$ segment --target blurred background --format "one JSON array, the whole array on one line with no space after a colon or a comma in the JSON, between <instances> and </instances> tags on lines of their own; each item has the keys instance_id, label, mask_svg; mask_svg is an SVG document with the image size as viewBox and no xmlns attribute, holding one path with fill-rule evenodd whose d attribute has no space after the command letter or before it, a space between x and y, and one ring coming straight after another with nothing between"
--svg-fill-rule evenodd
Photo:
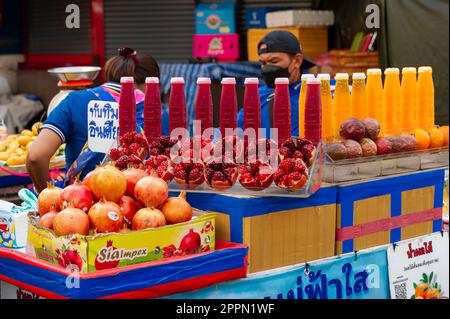
<instances>
[{"instance_id":1,"label":"blurred background","mask_svg":"<svg viewBox=\"0 0 450 319\"><path fill-rule=\"evenodd\" d=\"M195 79L199 76L210 76L214 81L213 93L215 108L215 123L218 122L218 103L221 88L217 83L223 76L234 76L240 79L251 76L260 76L256 45L264 35L274 28L288 29L300 39L305 55L319 64L312 72L347 72L352 73L376 67L432 66L436 90L436 124L448 124L449 4L447 0L285 0L195 1L179 0L0 0L0 115L8 125L8 132L18 131L30 125L43 115L51 100L59 91L58 80L46 71L51 68L64 66L87 65L103 66L106 59L117 54L118 47L127 47L147 51L156 57L161 67L161 81L164 94L168 95L170 76L182 76L186 78L187 102L192 103L195 93ZM74 3L80 8L80 28L66 28L66 6ZM370 11L365 12L369 5L377 5L379 16ZM365 23L369 16L376 20L375 26ZM99 83L103 80L101 74L95 81ZM243 93L241 88L238 93L241 102Z\"/></svg>"}]
</instances>

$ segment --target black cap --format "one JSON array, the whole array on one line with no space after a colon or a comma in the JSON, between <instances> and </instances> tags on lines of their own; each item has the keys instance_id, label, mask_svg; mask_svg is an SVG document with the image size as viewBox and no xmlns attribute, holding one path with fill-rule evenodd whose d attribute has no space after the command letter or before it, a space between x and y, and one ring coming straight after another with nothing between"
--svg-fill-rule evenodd
<instances>
[{"instance_id":1,"label":"black cap","mask_svg":"<svg viewBox=\"0 0 450 319\"><path fill-rule=\"evenodd\" d=\"M258 54L273 52L281 52L295 55L298 54L302 54L302 48L300 43L296 37L291 32L282 30L275 30L265 35L258 45ZM304 57L302 68L308 69L317 65L314 62ZM267 46L264 48L260 48L264 44Z\"/></svg>"}]
</instances>

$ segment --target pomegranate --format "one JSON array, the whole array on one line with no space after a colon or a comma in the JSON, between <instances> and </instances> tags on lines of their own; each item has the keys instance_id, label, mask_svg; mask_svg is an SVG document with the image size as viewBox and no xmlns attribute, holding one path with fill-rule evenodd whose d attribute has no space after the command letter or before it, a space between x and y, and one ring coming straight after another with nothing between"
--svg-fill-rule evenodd
<instances>
[{"instance_id":1,"label":"pomegranate","mask_svg":"<svg viewBox=\"0 0 450 319\"><path fill-rule=\"evenodd\" d=\"M208 158L212 155L212 150L213 152L214 145L210 139L197 135L191 139L185 140L183 144L181 145L179 153L181 157L182 157L186 160L190 159L196 161L196 162Z\"/></svg>"},{"instance_id":2,"label":"pomegranate","mask_svg":"<svg viewBox=\"0 0 450 319\"><path fill-rule=\"evenodd\" d=\"M223 190L227 189L231 187L235 184L237 178L238 172L237 165L234 163L223 163L219 160L214 160L209 163L205 164L204 174L207 184L214 189Z\"/></svg>"},{"instance_id":3,"label":"pomegranate","mask_svg":"<svg viewBox=\"0 0 450 319\"><path fill-rule=\"evenodd\" d=\"M187 185L188 188L192 189L196 187L204 182L204 176L203 171L204 167L201 162L194 162L192 159L188 162L183 162L175 165L174 172L174 179L178 184Z\"/></svg>"},{"instance_id":4,"label":"pomegranate","mask_svg":"<svg viewBox=\"0 0 450 319\"><path fill-rule=\"evenodd\" d=\"M120 206L113 202L109 201L102 200L92 206L88 213L89 218L93 227L98 233L117 232L121 229L124 219L121 210Z\"/></svg>"},{"instance_id":5,"label":"pomegranate","mask_svg":"<svg viewBox=\"0 0 450 319\"><path fill-rule=\"evenodd\" d=\"M168 197L168 187L166 182L158 177L149 176L141 179L136 183L134 194L137 201L146 207L160 207Z\"/></svg>"},{"instance_id":6,"label":"pomegranate","mask_svg":"<svg viewBox=\"0 0 450 319\"><path fill-rule=\"evenodd\" d=\"M52 206L54 206L54 211L58 211L61 210L62 204L62 196L61 198L62 189L54 186L54 183L49 182L44 190L42 190L38 197L38 211L41 216L49 212Z\"/></svg>"},{"instance_id":7,"label":"pomegranate","mask_svg":"<svg viewBox=\"0 0 450 319\"><path fill-rule=\"evenodd\" d=\"M243 162L244 156L244 144L242 140L236 136L225 136L224 138L218 141L214 144L213 153L214 154L207 157L205 153L204 161L209 162L214 158L222 157L222 162Z\"/></svg>"},{"instance_id":8,"label":"pomegranate","mask_svg":"<svg viewBox=\"0 0 450 319\"><path fill-rule=\"evenodd\" d=\"M279 151L279 155L280 161L284 160L286 158L295 158L302 159L307 165L309 168L313 164L314 158L315 160L316 149L312 142L306 139L297 137L292 137L283 142L280 147Z\"/></svg>"},{"instance_id":9,"label":"pomegranate","mask_svg":"<svg viewBox=\"0 0 450 319\"><path fill-rule=\"evenodd\" d=\"M121 137L119 143L120 148L114 148L110 150L110 156L112 160L117 161L121 157L125 155L129 156L133 155L141 161L145 159L148 154L149 149L149 145L147 140L144 134L139 133L135 132L128 132Z\"/></svg>"},{"instance_id":10,"label":"pomegranate","mask_svg":"<svg viewBox=\"0 0 450 319\"><path fill-rule=\"evenodd\" d=\"M178 197L172 197L168 198L161 208L161 212L162 212L168 225L180 223L185 222L191 220L192 216L192 209L191 205L187 202L186 197L186 193L182 191Z\"/></svg>"},{"instance_id":11,"label":"pomegranate","mask_svg":"<svg viewBox=\"0 0 450 319\"><path fill-rule=\"evenodd\" d=\"M134 196L134 189L137 182L142 178L148 176L148 175L145 170L133 168L129 168L123 171L123 173L126 177L127 185L125 195L130 196Z\"/></svg>"},{"instance_id":12,"label":"pomegranate","mask_svg":"<svg viewBox=\"0 0 450 319\"><path fill-rule=\"evenodd\" d=\"M83 270L82 269L83 261L80 255L77 250L68 250L65 252L65 256L66 256L68 260L70 265L76 265L79 271ZM67 263L66 266L68 266Z\"/></svg>"},{"instance_id":13,"label":"pomegranate","mask_svg":"<svg viewBox=\"0 0 450 319\"><path fill-rule=\"evenodd\" d=\"M123 172L111 165L107 165L107 166L96 169L91 179L91 189L93 193L97 199L103 199L114 202L118 202L125 193L127 188L127 179Z\"/></svg>"},{"instance_id":14,"label":"pomegranate","mask_svg":"<svg viewBox=\"0 0 450 319\"><path fill-rule=\"evenodd\" d=\"M164 155L153 155L146 161L145 165L146 171L148 175L155 176L155 174L166 182L168 183L173 179L174 175L174 165L170 158Z\"/></svg>"},{"instance_id":15,"label":"pomegranate","mask_svg":"<svg viewBox=\"0 0 450 319\"><path fill-rule=\"evenodd\" d=\"M166 221L164 216L162 212L155 208L149 207L140 209L133 218L132 223L132 230L141 230L149 228L155 228L166 225Z\"/></svg>"},{"instance_id":16,"label":"pomegranate","mask_svg":"<svg viewBox=\"0 0 450 319\"><path fill-rule=\"evenodd\" d=\"M53 230L57 236L63 236L75 234L88 235L89 229L90 224L88 215L81 210L81 209L70 207L65 209L58 213L54 219L53 224Z\"/></svg>"},{"instance_id":17,"label":"pomegranate","mask_svg":"<svg viewBox=\"0 0 450 319\"><path fill-rule=\"evenodd\" d=\"M164 155L170 158L171 150L171 149L174 145L178 143L178 141L173 139L172 141L169 136L161 136L156 138L155 138L151 144L150 145L150 155Z\"/></svg>"},{"instance_id":18,"label":"pomegranate","mask_svg":"<svg viewBox=\"0 0 450 319\"><path fill-rule=\"evenodd\" d=\"M50 229L53 229L53 223L55 218L57 214L57 212L51 211L40 217L39 224L43 227Z\"/></svg>"},{"instance_id":19,"label":"pomegranate","mask_svg":"<svg viewBox=\"0 0 450 319\"><path fill-rule=\"evenodd\" d=\"M91 189L90 185L91 179L95 171L95 170L91 171L84 177L84 178L82 182L83 185L89 187L87 188Z\"/></svg>"},{"instance_id":20,"label":"pomegranate","mask_svg":"<svg viewBox=\"0 0 450 319\"><path fill-rule=\"evenodd\" d=\"M256 141L245 142L245 161L250 162L254 161L258 159L265 161L263 162L275 161L277 157L278 153L278 146L275 140L262 138Z\"/></svg>"},{"instance_id":21,"label":"pomegranate","mask_svg":"<svg viewBox=\"0 0 450 319\"><path fill-rule=\"evenodd\" d=\"M97 255L94 265L95 265L96 270L101 270L115 268L117 267L120 261L121 260L114 260L110 261L101 259L100 260L99 255ZM117 248L113 246L113 242L110 240L108 240L106 244L106 248L109 249L111 249L113 251L117 249Z\"/></svg>"},{"instance_id":22,"label":"pomegranate","mask_svg":"<svg viewBox=\"0 0 450 319\"><path fill-rule=\"evenodd\" d=\"M188 234L185 235L182 239L180 243L179 250L187 254L193 254L197 252L201 249L201 239L200 234L199 234L192 229L190 229Z\"/></svg>"},{"instance_id":23,"label":"pomegranate","mask_svg":"<svg viewBox=\"0 0 450 319\"><path fill-rule=\"evenodd\" d=\"M143 169L144 169L144 165L142 159L136 155L135 154L132 154L128 155L124 155L119 158L115 161L115 167L122 171L123 171L128 168Z\"/></svg>"},{"instance_id":24,"label":"pomegranate","mask_svg":"<svg viewBox=\"0 0 450 319\"><path fill-rule=\"evenodd\" d=\"M272 168L269 164L265 163L260 160L257 160L252 162L240 165L239 176L239 181L242 186L250 190L261 190L265 189L271 185L273 181L273 172Z\"/></svg>"},{"instance_id":25,"label":"pomegranate","mask_svg":"<svg viewBox=\"0 0 450 319\"><path fill-rule=\"evenodd\" d=\"M80 183L76 183L66 187L62 192L61 196L63 201L63 208L69 207L69 202L71 207L82 209L86 214L90 208L94 203L94 197L92 193L88 187Z\"/></svg>"},{"instance_id":26,"label":"pomegranate","mask_svg":"<svg viewBox=\"0 0 450 319\"><path fill-rule=\"evenodd\" d=\"M287 158L282 161L277 169L274 174L274 180L276 185L282 189L288 190L290 191L297 190L304 186L307 180L307 167L305 163L301 159L297 158Z\"/></svg>"},{"instance_id":27,"label":"pomegranate","mask_svg":"<svg viewBox=\"0 0 450 319\"><path fill-rule=\"evenodd\" d=\"M121 212L127 224L131 224L131 222L135 214L138 210L142 208L140 204L132 198L128 196L124 195L125 196L122 196L119 202L119 207L120 205Z\"/></svg>"}]
</instances>

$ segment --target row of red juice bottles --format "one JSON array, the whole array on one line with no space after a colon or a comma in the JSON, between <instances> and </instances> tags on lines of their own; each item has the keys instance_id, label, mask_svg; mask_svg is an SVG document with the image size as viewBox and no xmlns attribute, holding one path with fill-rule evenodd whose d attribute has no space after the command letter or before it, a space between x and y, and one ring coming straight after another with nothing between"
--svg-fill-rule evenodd
<instances>
[{"instance_id":1,"label":"row of red juice bottles","mask_svg":"<svg viewBox=\"0 0 450 319\"><path fill-rule=\"evenodd\" d=\"M144 103L144 131L149 142L162 135L162 110L161 97L159 89L159 78L149 77L146 81L146 87ZM276 78L275 83L275 88L273 104L273 128L278 130L278 141L284 141L291 137L291 107L289 89L289 80L285 78ZM305 137L317 145L321 139L321 110L320 79L308 79L305 106ZM222 90L220 101L220 135L225 136L225 128L237 129L238 110L235 78L223 78L221 82ZM121 91L119 105L119 123L121 136L128 132L136 131L136 105L134 91L134 81L132 77L122 77L121 82ZM211 90L211 79L202 77L197 79L197 89L195 101L195 119L201 123L201 130L193 133L202 135L206 129L213 128L213 104ZM259 82L258 78L245 78L244 105L244 130L252 128L257 136L261 126L261 108L258 88ZM169 101L169 126L170 132L177 128L186 128L187 124L186 117L186 100L184 90L184 78L174 77L171 81L171 89Z\"/></svg>"}]
</instances>

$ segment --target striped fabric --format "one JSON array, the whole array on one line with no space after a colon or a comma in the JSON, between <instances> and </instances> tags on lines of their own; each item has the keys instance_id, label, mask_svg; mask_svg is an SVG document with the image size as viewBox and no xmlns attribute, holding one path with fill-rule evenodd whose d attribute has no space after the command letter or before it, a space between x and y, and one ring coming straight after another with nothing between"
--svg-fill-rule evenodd
<instances>
[{"instance_id":1,"label":"striped fabric","mask_svg":"<svg viewBox=\"0 0 450 319\"><path fill-rule=\"evenodd\" d=\"M258 63L248 62L238 62L234 63L231 62L227 63L188 64L160 64L161 74L161 83L164 95L170 92L170 79L173 77L183 77L185 80L185 89L187 109L187 119L189 127L191 127L195 116L195 106L194 108L196 89L196 81L198 77L209 77L214 81L219 81L224 77L235 77L238 85L243 85L244 79L247 77L261 77L260 66Z\"/></svg>"}]
</instances>

